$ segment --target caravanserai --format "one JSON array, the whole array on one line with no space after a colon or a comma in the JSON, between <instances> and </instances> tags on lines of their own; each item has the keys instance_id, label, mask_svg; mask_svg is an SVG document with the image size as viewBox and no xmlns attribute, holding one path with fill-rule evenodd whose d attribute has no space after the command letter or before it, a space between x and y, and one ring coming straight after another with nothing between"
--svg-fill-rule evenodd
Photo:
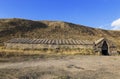
<instances>
[{"instance_id":1,"label":"caravanserai","mask_svg":"<svg viewBox=\"0 0 120 79\"><path fill-rule=\"evenodd\" d=\"M98 52L102 54L103 55L112 55L117 54L117 52L116 45L111 41L105 38L102 38L96 41L79 40L67 39L38 39L22 38L15 38L13 39L12 39L4 43L4 44L7 49L55 49L53 50L60 49L78 49L82 48L87 49L91 49L95 51L96 52Z\"/></svg>"}]
</instances>

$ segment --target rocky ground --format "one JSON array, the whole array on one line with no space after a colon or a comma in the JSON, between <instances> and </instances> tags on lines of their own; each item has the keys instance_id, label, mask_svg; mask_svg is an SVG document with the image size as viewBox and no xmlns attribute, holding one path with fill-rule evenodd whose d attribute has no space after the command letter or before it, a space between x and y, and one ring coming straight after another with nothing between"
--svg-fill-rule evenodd
<instances>
[{"instance_id":1,"label":"rocky ground","mask_svg":"<svg viewBox=\"0 0 120 79\"><path fill-rule=\"evenodd\" d=\"M8 62L7 59L0 58L0 79L120 79L120 56L84 56L78 55L76 56L71 56L59 57L41 58L38 57L33 59L34 58L30 59L30 58L24 61ZM14 60L13 58L12 60Z\"/></svg>"}]
</instances>

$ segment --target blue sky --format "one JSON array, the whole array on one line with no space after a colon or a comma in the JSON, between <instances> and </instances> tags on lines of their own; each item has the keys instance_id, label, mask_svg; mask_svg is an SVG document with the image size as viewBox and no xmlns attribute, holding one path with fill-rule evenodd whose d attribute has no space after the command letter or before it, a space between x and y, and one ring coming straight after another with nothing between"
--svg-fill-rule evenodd
<instances>
[{"instance_id":1,"label":"blue sky","mask_svg":"<svg viewBox=\"0 0 120 79\"><path fill-rule=\"evenodd\" d=\"M65 21L88 26L93 27L107 29L112 29L116 30L120 29L120 0L0 0L0 18L22 18L36 20L50 20Z\"/></svg>"}]
</instances>

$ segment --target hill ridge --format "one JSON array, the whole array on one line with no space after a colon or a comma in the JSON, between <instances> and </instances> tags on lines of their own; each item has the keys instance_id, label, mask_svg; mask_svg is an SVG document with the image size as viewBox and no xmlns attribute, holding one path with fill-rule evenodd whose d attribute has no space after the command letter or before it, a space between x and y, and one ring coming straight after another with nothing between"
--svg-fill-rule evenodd
<instances>
[{"instance_id":1,"label":"hill ridge","mask_svg":"<svg viewBox=\"0 0 120 79\"><path fill-rule=\"evenodd\" d=\"M45 21L45 20L40 21L36 20L38 21L24 19L16 18L11 18L7 19L0 19L0 41L3 42L13 38L39 38L52 39L56 38L54 39L72 39L89 40L87 39L91 40L95 40L98 39L102 37L106 37L106 38L110 39L119 44L120 43L119 39L120 41L120 31L115 31L100 29L89 27L84 25L76 24L68 22L60 21L47 21L49 20Z\"/></svg>"}]
</instances>

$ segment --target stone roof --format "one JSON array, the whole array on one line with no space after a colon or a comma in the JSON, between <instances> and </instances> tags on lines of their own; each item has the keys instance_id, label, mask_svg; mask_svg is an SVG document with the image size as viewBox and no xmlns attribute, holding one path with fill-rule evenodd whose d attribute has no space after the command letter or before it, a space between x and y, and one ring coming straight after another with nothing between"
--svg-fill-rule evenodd
<instances>
[{"instance_id":1,"label":"stone roof","mask_svg":"<svg viewBox=\"0 0 120 79\"><path fill-rule=\"evenodd\" d=\"M97 45L99 44L103 41L106 41L109 46L113 46L116 47L115 43L112 41L106 38L100 38L100 39L94 42L96 46ZM101 44L101 46L102 46L102 45Z\"/></svg>"},{"instance_id":2,"label":"stone roof","mask_svg":"<svg viewBox=\"0 0 120 79\"><path fill-rule=\"evenodd\" d=\"M61 45L92 45L93 43L93 42L85 40L80 40L66 39L37 39L23 38L16 38L12 39L6 42L7 43L16 43L29 44L48 44Z\"/></svg>"},{"instance_id":3,"label":"stone roof","mask_svg":"<svg viewBox=\"0 0 120 79\"><path fill-rule=\"evenodd\" d=\"M97 44L104 40L106 38L100 38L99 40L95 41L95 44Z\"/></svg>"}]
</instances>

